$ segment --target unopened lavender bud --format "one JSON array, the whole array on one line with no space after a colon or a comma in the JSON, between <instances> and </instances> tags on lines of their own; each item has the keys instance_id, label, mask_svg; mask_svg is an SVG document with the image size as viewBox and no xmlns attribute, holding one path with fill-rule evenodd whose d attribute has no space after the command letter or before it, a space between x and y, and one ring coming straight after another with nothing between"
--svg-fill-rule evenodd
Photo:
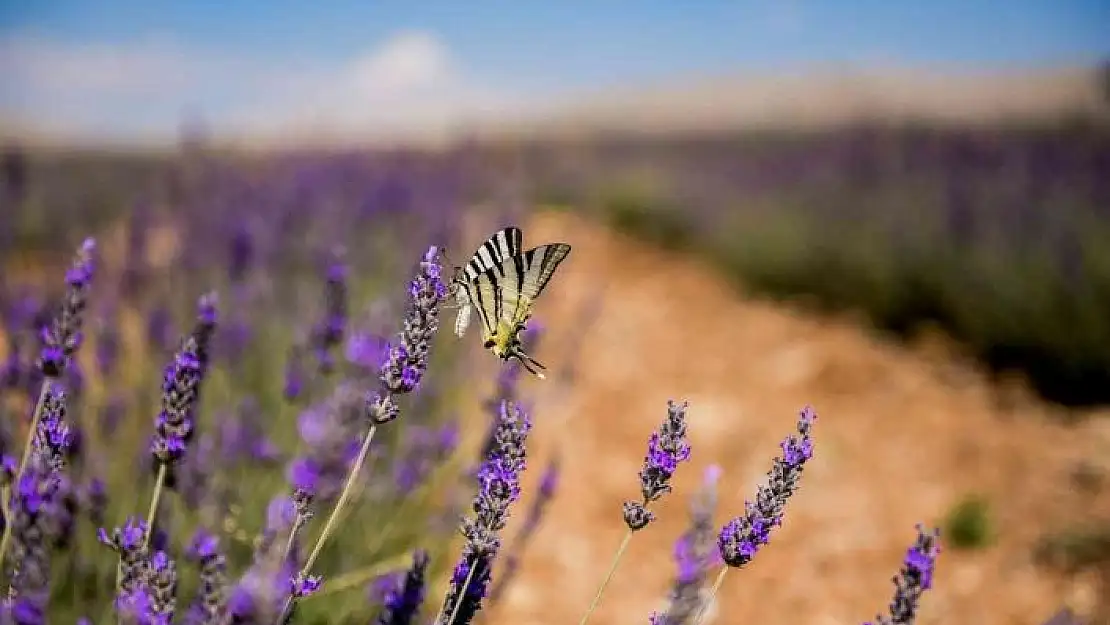
<instances>
[{"instance_id":1,"label":"unopened lavender bud","mask_svg":"<svg viewBox=\"0 0 1110 625\"><path fill-rule=\"evenodd\" d=\"M366 405L366 412L368 420L373 424L380 425L387 423L396 419L399 415L399 407L394 400L392 394L374 393L368 399Z\"/></svg>"},{"instance_id":2,"label":"unopened lavender bud","mask_svg":"<svg viewBox=\"0 0 1110 625\"><path fill-rule=\"evenodd\" d=\"M637 531L645 527L655 520L655 516L640 502L626 501L623 505L623 518L628 528L633 531Z\"/></svg>"}]
</instances>

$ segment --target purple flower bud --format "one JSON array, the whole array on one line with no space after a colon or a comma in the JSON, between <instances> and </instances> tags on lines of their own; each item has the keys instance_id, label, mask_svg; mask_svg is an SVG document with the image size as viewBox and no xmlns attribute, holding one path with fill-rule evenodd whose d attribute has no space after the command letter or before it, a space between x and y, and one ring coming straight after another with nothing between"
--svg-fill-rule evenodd
<instances>
[{"instance_id":1,"label":"purple flower bud","mask_svg":"<svg viewBox=\"0 0 1110 625\"><path fill-rule=\"evenodd\" d=\"M438 329L438 319L439 309L446 296L446 287L441 278L441 269L438 258L438 248L432 247L425 255L416 278L411 282L409 292L412 299L398 343L392 346L381 369L381 381L390 392L400 394L409 393L416 389L428 365L428 353L431 341Z\"/></svg>"},{"instance_id":2,"label":"purple flower bud","mask_svg":"<svg viewBox=\"0 0 1110 625\"><path fill-rule=\"evenodd\" d=\"M383 609L376 622L377 625L411 625L415 622L424 599L426 570L428 565L428 554L422 550L418 550L414 553L412 566L405 576L403 582L388 591L385 595Z\"/></svg>"},{"instance_id":3,"label":"purple flower bud","mask_svg":"<svg viewBox=\"0 0 1110 625\"><path fill-rule=\"evenodd\" d=\"M918 535L915 544L907 550L902 569L893 579L896 588L894 597L889 607L889 617L878 615L873 625L895 625L914 622L921 597L925 591L931 588L936 560L940 552L939 539L939 531L935 529L928 534L921 524L916 526Z\"/></svg>"},{"instance_id":4,"label":"purple flower bud","mask_svg":"<svg viewBox=\"0 0 1110 625\"><path fill-rule=\"evenodd\" d=\"M784 456L775 459L766 484L758 487L756 502L745 502L745 514L735 518L723 527L718 538L719 551L726 565L736 568L742 568L752 559L760 547L768 543L770 534L773 528L781 525L786 502L796 491L806 461L812 456L813 448L810 434L817 415L808 405L800 412L797 427L800 437L790 436L781 443Z\"/></svg>"},{"instance_id":5,"label":"purple flower bud","mask_svg":"<svg viewBox=\"0 0 1110 625\"><path fill-rule=\"evenodd\" d=\"M91 238L85 240L66 275L68 290L58 313L49 326L43 326L41 336L43 345L39 363L40 371L48 377L59 378L82 341L82 328L89 289L93 277L94 265L92 255L95 249L95 242Z\"/></svg>"},{"instance_id":6,"label":"purple flower bud","mask_svg":"<svg viewBox=\"0 0 1110 625\"><path fill-rule=\"evenodd\" d=\"M482 606L491 578L490 566L500 547L499 533L505 526L510 505L520 496L520 477L525 467L526 450L525 445L531 426L530 417L518 406L507 402L502 405L494 450L478 470L479 491L473 503L474 517L464 518L460 528L466 540L461 557L456 567L443 609L444 614L458 613L454 624L463 625L469 624Z\"/></svg>"},{"instance_id":7,"label":"purple flower bud","mask_svg":"<svg viewBox=\"0 0 1110 625\"><path fill-rule=\"evenodd\" d=\"M668 414L659 428L650 436L647 455L640 473L642 500L638 502L628 501L623 504L623 516L626 524L633 532L645 528L654 519L654 515L647 509L648 505L656 501L671 490L670 481L679 463L687 461L690 456L690 448L686 433L685 411L688 403L678 404L668 400Z\"/></svg>"}]
</instances>

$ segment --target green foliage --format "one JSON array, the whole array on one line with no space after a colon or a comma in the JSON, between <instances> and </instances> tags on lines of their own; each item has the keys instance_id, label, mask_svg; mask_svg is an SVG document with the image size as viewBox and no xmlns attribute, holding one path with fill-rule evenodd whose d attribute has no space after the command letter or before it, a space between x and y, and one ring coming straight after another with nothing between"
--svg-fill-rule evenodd
<instances>
[{"instance_id":1,"label":"green foliage","mask_svg":"<svg viewBox=\"0 0 1110 625\"><path fill-rule=\"evenodd\" d=\"M993 531L989 505L986 499L977 495L969 495L960 500L949 512L945 521L943 533L946 543L957 549L971 550L986 547L993 539Z\"/></svg>"},{"instance_id":2,"label":"green foliage","mask_svg":"<svg viewBox=\"0 0 1110 625\"><path fill-rule=\"evenodd\" d=\"M608 223L615 228L641 237L667 249L683 249L688 247L693 239L693 232L677 209L662 204L656 199L643 192L630 189L617 189L602 199L602 207Z\"/></svg>"}]
</instances>

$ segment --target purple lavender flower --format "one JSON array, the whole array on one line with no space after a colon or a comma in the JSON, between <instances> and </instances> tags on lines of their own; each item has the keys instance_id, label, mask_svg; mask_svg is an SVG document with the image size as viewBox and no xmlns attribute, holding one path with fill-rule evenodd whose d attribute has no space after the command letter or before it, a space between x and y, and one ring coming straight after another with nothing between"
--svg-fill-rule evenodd
<instances>
[{"instance_id":1,"label":"purple lavender flower","mask_svg":"<svg viewBox=\"0 0 1110 625\"><path fill-rule=\"evenodd\" d=\"M500 533L505 527L510 506L520 497L520 477L526 466L526 440L531 427L530 417L517 405L505 401L501 410L495 448L478 471L479 490L473 503L474 517L464 518L460 528L466 540L461 557L454 570L449 590L445 598L441 615L448 617L437 625L468 625L481 608L491 577L491 566L501 546Z\"/></svg>"},{"instance_id":2,"label":"purple lavender flower","mask_svg":"<svg viewBox=\"0 0 1110 625\"><path fill-rule=\"evenodd\" d=\"M154 601L152 594L145 585L138 585L132 588L120 591L115 598L114 605L119 622L128 625L170 625L169 619L157 619L152 612Z\"/></svg>"},{"instance_id":3,"label":"purple lavender flower","mask_svg":"<svg viewBox=\"0 0 1110 625\"><path fill-rule=\"evenodd\" d=\"M745 502L745 514L732 520L721 529L718 542L721 557L726 565L733 568L742 568L753 558L760 547L767 544L773 528L781 525L786 502L796 491L806 461L811 458L813 451L813 442L810 434L817 415L808 405L800 412L797 427L800 437L791 435L781 443L782 457L775 459L766 484L758 487L756 502Z\"/></svg>"},{"instance_id":4,"label":"purple lavender flower","mask_svg":"<svg viewBox=\"0 0 1110 625\"><path fill-rule=\"evenodd\" d=\"M290 583L289 594L294 597L299 598L310 596L319 590L322 586L322 577L298 573L290 578Z\"/></svg>"},{"instance_id":5,"label":"purple lavender flower","mask_svg":"<svg viewBox=\"0 0 1110 625\"><path fill-rule=\"evenodd\" d=\"M140 589L145 581L147 558L147 550L143 543L147 530L146 522L131 516L122 528L114 528L110 535L103 527L98 530L98 538L100 542L117 552L119 556L119 588L122 594L131 592Z\"/></svg>"},{"instance_id":6,"label":"purple lavender flower","mask_svg":"<svg viewBox=\"0 0 1110 625\"><path fill-rule=\"evenodd\" d=\"M510 549L505 556L503 570L499 579L489 594L491 602L497 600L511 581L519 567L520 560L532 536L539 526L547 506L553 498L557 488L560 469L560 460L556 457L550 461L541 478L538 494L533 501L523 523L514 538Z\"/></svg>"},{"instance_id":7,"label":"purple lavender flower","mask_svg":"<svg viewBox=\"0 0 1110 625\"><path fill-rule=\"evenodd\" d=\"M183 340L172 362L166 367L163 385L163 407L156 420L156 432L151 443L151 451L156 461L156 466L173 465L180 461L194 433L193 413L199 399L200 386L208 365L208 351L210 340L216 325L216 313L214 296L206 295L198 301L198 319L193 331Z\"/></svg>"},{"instance_id":8,"label":"purple lavender flower","mask_svg":"<svg viewBox=\"0 0 1110 625\"><path fill-rule=\"evenodd\" d=\"M45 376L56 378L61 376L70 360L82 342L82 328L89 289L93 278L94 266L92 255L95 249L95 241L90 238L84 241L66 275L68 290L58 313L51 324L42 327L41 335L42 343L42 351L39 361L39 369Z\"/></svg>"},{"instance_id":9,"label":"purple lavender flower","mask_svg":"<svg viewBox=\"0 0 1110 625\"><path fill-rule=\"evenodd\" d=\"M151 444L151 452L159 465L177 463L184 455L187 444L191 439L194 431L192 412L197 399L201 376L201 365L196 353L195 343L191 340L186 342L175 356L173 361L166 369L163 384L163 407L156 420L156 433Z\"/></svg>"},{"instance_id":10,"label":"purple lavender flower","mask_svg":"<svg viewBox=\"0 0 1110 625\"><path fill-rule=\"evenodd\" d=\"M199 564L200 574L199 588L193 603L187 613L185 621L189 625L218 625L224 609L227 582L226 577L226 560L218 547L218 539L212 534L201 531L195 535L186 556Z\"/></svg>"},{"instance_id":11,"label":"purple lavender flower","mask_svg":"<svg viewBox=\"0 0 1110 625\"><path fill-rule=\"evenodd\" d=\"M156 622L172 623L176 610L177 572L174 561L163 551L157 551L149 557L145 582L151 596L151 604L149 608L150 617Z\"/></svg>"},{"instance_id":12,"label":"purple lavender flower","mask_svg":"<svg viewBox=\"0 0 1110 625\"><path fill-rule=\"evenodd\" d=\"M716 548L713 518L717 500L716 483L721 471L719 466L712 465L707 469L702 489L692 500L690 510L690 527L675 543L674 555L678 571L669 595L669 605L664 614L653 613L651 617L653 625L694 625L694 618L705 603L704 589L710 569L720 564L720 557Z\"/></svg>"},{"instance_id":13,"label":"purple lavender flower","mask_svg":"<svg viewBox=\"0 0 1110 625\"><path fill-rule=\"evenodd\" d=\"M428 554L422 550L417 550L413 555L412 565L401 584L390 589L385 595L383 609L376 621L377 625L412 625L418 617L419 611L424 599L426 570L429 562Z\"/></svg>"},{"instance_id":14,"label":"purple lavender flower","mask_svg":"<svg viewBox=\"0 0 1110 625\"><path fill-rule=\"evenodd\" d=\"M61 531L63 470L70 438L68 427L65 422L66 398L59 384L47 379L41 414L31 438L31 448L21 475L17 476L8 504L11 518L6 520L4 539L11 539L11 562L12 571L8 593L9 599L20 599L22 608L29 610L35 605L44 612L50 591L50 549ZM5 473L15 473L13 463L5 461Z\"/></svg>"},{"instance_id":15,"label":"purple lavender flower","mask_svg":"<svg viewBox=\"0 0 1110 625\"><path fill-rule=\"evenodd\" d=\"M438 329L438 319L439 309L447 294L447 287L443 281L438 248L431 247L420 262L420 272L410 285L409 292L412 302L405 319L399 343L393 345L381 370L381 381L389 392L397 394L410 393L418 386L427 368L430 343ZM380 402L371 402L371 419L379 423L384 423L380 419L389 415L389 411L373 410L374 404Z\"/></svg>"},{"instance_id":16,"label":"purple lavender flower","mask_svg":"<svg viewBox=\"0 0 1110 625\"><path fill-rule=\"evenodd\" d=\"M39 602L19 597L5 597L0 603L0 623L7 625L45 625L47 621L44 606Z\"/></svg>"},{"instance_id":17,"label":"purple lavender flower","mask_svg":"<svg viewBox=\"0 0 1110 625\"><path fill-rule=\"evenodd\" d=\"M642 498L640 502L628 501L623 504L623 516L626 524L630 530L637 531L644 528L654 519L654 515L646 507L671 491L670 480L677 468L678 463L687 461L691 453L686 433L685 411L688 403L677 404L668 400L668 415L659 428L651 435L643 466L639 474L641 485Z\"/></svg>"},{"instance_id":18,"label":"purple lavender flower","mask_svg":"<svg viewBox=\"0 0 1110 625\"><path fill-rule=\"evenodd\" d=\"M925 533L923 526L919 524L916 528L918 534L915 544L907 551L901 571L891 579L896 587L893 599L889 607L890 613L889 617L878 614L874 623L869 622L864 625L912 625L915 621L920 599L924 592L932 587L932 582L936 560L940 552L939 540L939 531L935 529L929 533Z\"/></svg>"}]
</instances>

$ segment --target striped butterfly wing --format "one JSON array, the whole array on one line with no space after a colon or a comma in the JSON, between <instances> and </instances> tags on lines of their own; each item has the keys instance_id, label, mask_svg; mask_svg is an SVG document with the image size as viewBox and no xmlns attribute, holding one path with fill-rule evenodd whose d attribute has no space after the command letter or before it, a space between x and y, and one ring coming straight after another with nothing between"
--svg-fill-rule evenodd
<instances>
[{"instance_id":1,"label":"striped butterfly wing","mask_svg":"<svg viewBox=\"0 0 1110 625\"><path fill-rule=\"evenodd\" d=\"M497 269L493 268L479 275L475 280L468 282L464 285L469 302L474 306L482 325L483 335L483 340L487 341L493 337L497 329L497 323L502 305L501 298L501 287L502 279Z\"/></svg>"},{"instance_id":2,"label":"striped butterfly wing","mask_svg":"<svg viewBox=\"0 0 1110 625\"><path fill-rule=\"evenodd\" d=\"M515 227L507 227L495 233L480 246L467 264L456 273L455 284L456 299L459 309L455 324L455 332L458 337L463 337L469 325L471 311L470 307L474 298L470 296L468 286L486 272L502 264L506 260L519 254L522 246L522 231Z\"/></svg>"},{"instance_id":3,"label":"striped butterfly wing","mask_svg":"<svg viewBox=\"0 0 1110 625\"><path fill-rule=\"evenodd\" d=\"M507 227L495 233L479 247L468 263L462 269L461 281L472 282L485 272L500 265L509 259L520 254L522 246L522 231L515 227Z\"/></svg>"},{"instance_id":4,"label":"striped butterfly wing","mask_svg":"<svg viewBox=\"0 0 1110 625\"><path fill-rule=\"evenodd\" d=\"M465 288L459 287L456 291L456 301L458 306L458 310L454 330L456 335L461 339L464 335L469 325L472 309L468 292Z\"/></svg>"},{"instance_id":5,"label":"striped butterfly wing","mask_svg":"<svg viewBox=\"0 0 1110 625\"><path fill-rule=\"evenodd\" d=\"M513 327L522 322L530 310L532 304L542 292L550 280L557 268L570 253L571 246L564 243L551 243L534 248L514 257L500 267L502 276L500 294L501 306L496 312L496 319L504 322Z\"/></svg>"}]
</instances>

